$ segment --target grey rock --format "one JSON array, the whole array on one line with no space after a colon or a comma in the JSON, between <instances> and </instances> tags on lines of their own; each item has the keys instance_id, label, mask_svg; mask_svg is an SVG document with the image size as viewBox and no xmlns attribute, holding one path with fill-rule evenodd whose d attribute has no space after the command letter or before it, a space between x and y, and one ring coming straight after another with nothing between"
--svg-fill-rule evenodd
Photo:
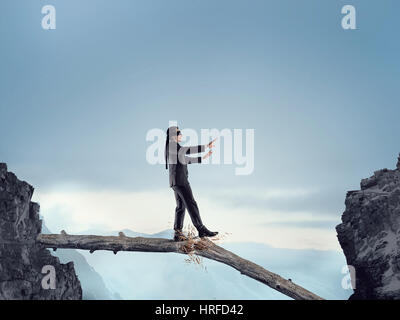
<instances>
[{"instance_id":1,"label":"grey rock","mask_svg":"<svg viewBox=\"0 0 400 320\"><path fill-rule=\"evenodd\" d=\"M114 293L109 290L105 284L103 279L97 271L88 263L86 259L81 253L76 250L72 249L67 249L65 250L58 250L55 252L50 251L52 255L58 257L62 263L67 263L73 260L75 270L80 280L82 289L82 300L107 300L122 299L118 293ZM46 226L44 221L42 219L42 234L53 234Z\"/></svg>"},{"instance_id":2,"label":"grey rock","mask_svg":"<svg viewBox=\"0 0 400 320\"><path fill-rule=\"evenodd\" d=\"M345 202L346 208L342 216L342 223L336 227L338 239L346 257L347 263L355 268L355 283L356 287L350 299L400 299L400 155L396 170L383 169L375 172L373 176L360 182L361 190L348 191Z\"/></svg>"},{"instance_id":3,"label":"grey rock","mask_svg":"<svg viewBox=\"0 0 400 320\"><path fill-rule=\"evenodd\" d=\"M13 173L7 171L7 165L0 162L0 299L49 299L54 300L62 299L69 300L82 299L82 291L80 283L75 272L73 263L61 264L58 258L51 255L49 251L36 243L36 239L41 230L41 221L39 217L39 205L31 201L34 188L27 183L19 180ZM42 280L46 274L42 274L42 268L47 265L54 266L56 277L56 289L43 289Z\"/></svg>"},{"instance_id":4,"label":"grey rock","mask_svg":"<svg viewBox=\"0 0 400 320\"><path fill-rule=\"evenodd\" d=\"M397 169L400 169L400 152L399 155L397 165Z\"/></svg>"}]
</instances>

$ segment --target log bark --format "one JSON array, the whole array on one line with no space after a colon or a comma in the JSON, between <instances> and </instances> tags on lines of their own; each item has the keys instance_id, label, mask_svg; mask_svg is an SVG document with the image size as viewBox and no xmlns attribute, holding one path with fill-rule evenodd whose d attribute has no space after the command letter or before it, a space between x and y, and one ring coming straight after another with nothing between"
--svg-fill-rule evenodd
<instances>
[{"instance_id":1,"label":"log bark","mask_svg":"<svg viewBox=\"0 0 400 320\"><path fill-rule=\"evenodd\" d=\"M221 247L206 238L177 242L168 239L136 237L128 237L121 233L117 236L76 235L68 235L63 230L61 234L38 234L37 242L45 247L54 249L61 248L78 249L89 250L91 253L97 250L107 250L112 251L116 254L119 251L161 252L167 252L185 254L193 254L223 263L232 267L247 276L261 282L266 285L296 300L323 300L321 297L286 279L248 260L244 259Z\"/></svg>"}]
</instances>

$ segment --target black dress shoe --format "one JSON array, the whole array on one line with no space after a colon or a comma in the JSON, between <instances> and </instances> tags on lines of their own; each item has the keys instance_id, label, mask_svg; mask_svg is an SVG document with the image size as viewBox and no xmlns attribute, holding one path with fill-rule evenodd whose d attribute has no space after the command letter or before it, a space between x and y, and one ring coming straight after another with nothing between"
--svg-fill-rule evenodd
<instances>
[{"instance_id":1,"label":"black dress shoe","mask_svg":"<svg viewBox=\"0 0 400 320\"><path fill-rule=\"evenodd\" d=\"M209 230L204 226L199 230L199 237L212 237L217 235L219 233L217 232L213 232Z\"/></svg>"},{"instance_id":2,"label":"black dress shoe","mask_svg":"<svg viewBox=\"0 0 400 320\"><path fill-rule=\"evenodd\" d=\"M180 230L175 230L174 239L174 241L180 242L178 241L185 241L189 239L183 234L184 233Z\"/></svg>"}]
</instances>

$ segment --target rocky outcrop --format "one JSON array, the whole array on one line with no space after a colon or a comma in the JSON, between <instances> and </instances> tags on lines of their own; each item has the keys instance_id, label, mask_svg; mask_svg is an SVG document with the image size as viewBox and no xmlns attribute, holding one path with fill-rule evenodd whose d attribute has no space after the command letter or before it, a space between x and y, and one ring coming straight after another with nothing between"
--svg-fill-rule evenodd
<instances>
[{"instance_id":1,"label":"rocky outcrop","mask_svg":"<svg viewBox=\"0 0 400 320\"><path fill-rule=\"evenodd\" d=\"M41 221L39 217L39 205L30 201L34 190L28 183L18 180L14 174L7 171L7 167L4 163L0 163L0 299L82 299L82 290L74 269L73 263L61 264L57 257L53 257L47 249L37 243L36 239L41 230ZM42 286L42 279L50 273L42 271L44 266L53 266L55 271L55 289L46 289L46 286Z\"/></svg>"},{"instance_id":2,"label":"rocky outcrop","mask_svg":"<svg viewBox=\"0 0 400 320\"><path fill-rule=\"evenodd\" d=\"M51 250L51 254L59 258L62 263L74 262L74 268L80 280L82 291L82 300L123 300L121 296L117 293L114 293L109 290L100 274L90 265L82 253L77 251L79 250L69 249L67 250L57 250L55 251ZM51 234L50 230L46 226L45 222L42 219L42 227L41 234Z\"/></svg>"},{"instance_id":3,"label":"rocky outcrop","mask_svg":"<svg viewBox=\"0 0 400 320\"><path fill-rule=\"evenodd\" d=\"M361 190L347 192L345 203L346 208L342 216L342 223L336 227L338 239L346 257L347 263L355 268L355 290L350 299L400 299L400 156L395 170L384 169L375 172L373 176L361 181Z\"/></svg>"}]
</instances>

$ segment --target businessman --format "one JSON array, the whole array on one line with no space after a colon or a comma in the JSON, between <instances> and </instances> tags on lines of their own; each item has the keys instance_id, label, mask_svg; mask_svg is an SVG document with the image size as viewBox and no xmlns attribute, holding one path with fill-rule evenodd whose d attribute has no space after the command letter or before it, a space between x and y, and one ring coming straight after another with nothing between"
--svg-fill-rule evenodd
<instances>
[{"instance_id":1,"label":"businessman","mask_svg":"<svg viewBox=\"0 0 400 320\"><path fill-rule=\"evenodd\" d=\"M219 232L213 232L207 229L202 222L197 204L193 196L190 184L188 180L188 171L187 164L200 163L212 154L213 143L215 139L206 145L202 145L191 147L183 147L179 144L182 139L182 134L178 127L174 126L169 128L168 127L166 140L165 151L166 169L169 169L169 183L174 192L176 203L174 226L175 233L174 238L175 241L182 241L187 239L182 232L185 210L187 209L193 224L199 233L199 237L211 237L217 235ZM205 152L207 147L210 149L203 157L199 156L195 157L187 156L193 154L197 154Z\"/></svg>"}]
</instances>

